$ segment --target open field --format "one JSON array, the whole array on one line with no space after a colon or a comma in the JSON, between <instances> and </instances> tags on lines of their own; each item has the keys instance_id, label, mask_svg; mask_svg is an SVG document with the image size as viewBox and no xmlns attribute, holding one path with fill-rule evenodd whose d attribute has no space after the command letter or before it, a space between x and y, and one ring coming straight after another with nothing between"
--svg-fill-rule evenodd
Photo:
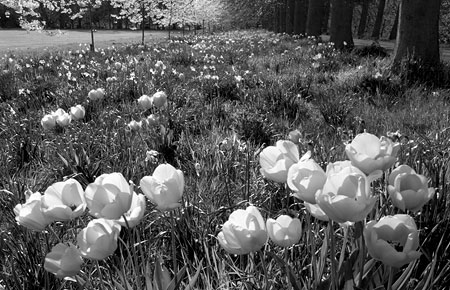
<instances>
[{"instance_id":1,"label":"open field","mask_svg":"<svg viewBox=\"0 0 450 290\"><path fill-rule=\"evenodd\" d=\"M91 36L89 30L60 30L38 31L28 31L21 29L7 29L9 30L0 29L0 52L15 51L33 51L37 49L52 48L58 47L62 49L65 48L70 49L76 47L80 44L91 44ZM112 45L119 45L137 43L141 43L141 31L119 30L99 30L94 33L94 41L97 47L104 47ZM146 31L144 36L146 42L158 41L168 37L168 31ZM171 33L175 36L182 34L178 30Z\"/></svg>"},{"instance_id":2,"label":"open field","mask_svg":"<svg viewBox=\"0 0 450 290\"><path fill-rule=\"evenodd\" d=\"M178 289L281 289L374 289L405 290L445 289L450 282L450 97L448 67L444 66L442 74L429 74L423 83L404 66L397 75L391 71L391 59L367 50L338 51L327 42L255 30L180 37L139 46L139 34L111 34L105 41L137 40L130 45L106 46L95 52L84 49L19 50L0 57L0 245L0 290L113 289L122 290Z\"/></svg>"}]
</instances>

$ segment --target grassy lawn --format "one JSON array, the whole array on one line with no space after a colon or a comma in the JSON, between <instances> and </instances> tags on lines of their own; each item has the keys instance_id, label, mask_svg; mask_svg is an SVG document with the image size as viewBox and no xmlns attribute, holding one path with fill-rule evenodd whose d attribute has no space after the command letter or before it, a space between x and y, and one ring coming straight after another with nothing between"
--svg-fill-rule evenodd
<instances>
[{"instance_id":1,"label":"grassy lawn","mask_svg":"<svg viewBox=\"0 0 450 290\"><path fill-rule=\"evenodd\" d=\"M71 49L75 48L80 44L91 44L91 36L89 30L59 30L37 31L28 31L21 29L7 29L5 30L0 30L0 52L15 51L32 51L40 49L60 47L62 49ZM141 31L119 30L97 30L94 34L94 38L95 44L99 47L105 47L113 45L118 45L134 43L140 43L142 38ZM145 42L150 42L156 40L160 40L168 37L168 31L145 31ZM173 35L178 35L182 32L173 32Z\"/></svg>"},{"instance_id":2,"label":"grassy lawn","mask_svg":"<svg viewBox=\"0 0 450 290\"><path fill-rule=\"evenodd\" d=\"M349 52L335 51L328 43L259 31L243 31L193 36L139 46L140 32L96 32L96 41L105 43L94 53L85 46L67 45L71 43L90 43L88 32L71 31L55 36L17 31L0 31L0 49L18 47L18 51L9 51L0 61L0 144L0 289L62 289L165 289L176 273L180 289L330 289L334 283L336 289L444 289L450 278L448 176L450 145L449 117L450 105L448 88L418 83L391 73L389 57L370 56L360 50ZM152 175L157 166L168 163L183 173L185 186L180 206L171 211L163 211L156 201L148 198L142 218L133 229L123 226L116 238L117 248L103 260L83 259L81 271L68 280L60 279L43 268L45 257L58 242L78 244L77 236L95 216L91 208L78 217L67 221L53 221L42 230L33 231L16 222L15 205L24 203L29 192L45 192L54 183L73 178L86 190L101 174L117 172L134 184L135 193L145 193L141 178ZM260 159L265 149L281 140L294 140L299 157L308 154L324 170L335 161L348 160L345 147L363 132L386 137L399 145L394 164L370 183L363 173L353 188L367 182L367 191L377 200L365 219L347 225L320 220L285 182L275 182L262 175ZM219 235L232 212L255 205L265 219L286 215L301 220L300 241L284 249L269 239L258 251L243 255L229 254L219 243ZM369 250L362 232L367 223L395 214L408 214L417 226L417 247L420 257L397 267L387 266ZM418 210L398 209L388 193L389 177L392 170L402 164L408 165L425 178L425 187L434 189L436 194ZM85 107L85 118L44 130L40 120L60 108L68 112L76 104ZM153 98L153 105L143 108L138 99L144 95L150 96L159 91L167 93L167 104L161 107ZM404 242L393 238L387 241L398 255L411 250ZM26 50L47 47L50 42L61 48L30 53ZM167 32L153 33L146 38L166 38ZM128 45L111 47L112 42L128 42ZM253 232L256 218L249 218L248 222ZM401 236L411 228L402 225ZM95 91L100 88L103 92L97 100ZM301 133L294 139L290 133L295 130ZM4 43L6 33L12 44Z\"/></svg>"}]
</instances>

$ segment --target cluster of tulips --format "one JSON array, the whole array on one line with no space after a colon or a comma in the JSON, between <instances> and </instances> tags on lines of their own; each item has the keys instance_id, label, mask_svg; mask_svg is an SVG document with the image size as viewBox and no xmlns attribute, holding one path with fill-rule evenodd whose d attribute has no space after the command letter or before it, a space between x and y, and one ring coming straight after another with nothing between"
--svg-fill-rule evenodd
<instances>
[{"instance_id":1,"label":"cluster of tulips","mask_svg":"<svg viewBox=\"0 0 450 290\"><path fill-rule=\"evenodd\" d=\"M41 120L41 126L46 130L52 130L57 126L64 127L68 126L71 122L73 120L77 121L83 119L85 115L85 108L81 105L77 105L70 108L70 112L66 112L64 109L60 108L53 112L49 114L44 115L44 116Z\"/></svg>"},{"instance_id":2,"label":"cluster of tulips","mask_svg":"<svg viewBox=\"0 0 450 290\"><path fill-rule=\"evenodd\" d=\"M142 109L146 111L154 107L158 109L164 109L167 105L167 94L162 91L158 91L151 96L151 97L147 95L143 95L137 99L138 104ZM151 127L156 126L160 121L160 117L156 114L151 114L146 118L139 121L133 120L128 124L128 128L132 131L139 131L142 127L145 124Z\"/></svg>"},{"instance_id":3,"label":"cluster of tulips","mask_svg":"<svg viewBox=\"0 0 450 290\"><path fill-rule=\"evenodd\" d=\"M345 226L351 226L357 222L366 222L367 217L372 211L379 197L371 191L371 183L382 176L383 172L392 167L397 160L396 156L400 145L385 137L378 137L368 133L363 133L356 136L352 142L346 146L345 150L349 160L329 163L325 172L312 158L309 152L300 158L296 140L280 140L273 146L266 147L260 154L261 173L265 178L282 183L286 183L295 197L303 201L306 208L312 216L324 221L331 220ZM260 250L267 241L268 237L276 244L283 247L288 247L298 242L301 236L301 221L286 215L279 216L276 220L268 219L266 223L256 207L250 205L246 210L240 209L233 212L217 237L220 244L228 252L234 254L246 254ZM420 252L416 251L419 245L419 234L413 218L405 213L391 216L385 216L377 221L373 220L366 223L363 232L367 249L371 256L389 266L398 268L420 257ZM408 165L400 165L391 171L388 178L389 182L387 190L393 205L404 211L417 212L434 194L434 188L428 188L428 181L426 177L417 173Z\"/></svg>"},{"instance_id":4,"label":"cluster of tulips","mask_svg":"<svg viewBox=\"0 0 450 290\"><path fill-rule=\"evenodd\" d=\"M19 224L31 230L42 231L50 224L57 221L62 222L72 220L83 215L88 207L90 216L95 217L77 234L76 245L69 243L59 243L52 248L51 252L46 255L44 265L45 269L60 278L73 279L79 273L84 258L95 260L102 260L114 253L121 228L131 228L137 225L144 216L146 205L146 196L161 211L166 211L174 209L180 206L179 202L184 190L184 177L181 171L168 164L161 164L154 170L153 175L143 177L140 181L140 188L143 194L136 194L133 183L128 182L121 173L113 173L100 175L83 190L79 182L73 179L55 183L47 188L43 195L38 192L33 193L29 192L25 203L16 205L14 209L16 220Z\"/></svg>"},{"instance_id":5,"label":"cluster of tulips","mask_svg":"<svg viewBox=\"0 0 450 290\"><path fill-rule=\"evenodd\" d=\"M80 104L70 108L69 112L67 112L63 109L59 108L55 111L45 115L41 120L41 126L46 130L51 130L58 126L62 128L66 127L73 121L81 120L85 117L86 111L84 107ZM89 92L87 98L92 101L102 100L105 96L105 91L103 88L94 89Z\"/></svg>"}]
</instances>

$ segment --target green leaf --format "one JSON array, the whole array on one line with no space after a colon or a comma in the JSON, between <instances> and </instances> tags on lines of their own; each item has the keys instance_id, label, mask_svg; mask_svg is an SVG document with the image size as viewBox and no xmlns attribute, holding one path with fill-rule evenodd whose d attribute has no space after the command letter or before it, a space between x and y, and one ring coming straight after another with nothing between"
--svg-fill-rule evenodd
<instances>
[{"instance_id":1,"label":"green leaf","mask_svg":"<svg viewBox=\"0 0 450 290\"><path fill-rule=\"evenodd\" d=\"M300 290L301 288L297 279L292 269L289 264L288 264L282 259L275 254L269 251L269 252L266 253L273 258L280 266L281 270L287 275L292 286L294 290Z\"/></svg>"},{"instance_id":2,"label":"green leaf","mask_svg":"<svg viewBox=\"0 0 450 290\"><path fill-rule=\"evenodd\" d=\"M146 263L145 276L146 290L153 290L153 288L151 278L151 270L150 263L148 262Z\"/></svg>"},{"instance_id":3,"label":"green leaf","mask_svg":"<svg viewBox=\"0 0 450 290\"><path fill-rule=\"evenodd\" d=\"M202 264L203 258L200 262L196 272L194 276L190 279L189 283L186 287L185 290L192 290L195 288L193 288L197 280L199 275L202 268Z\"/></svg>"},{"instance_id":4,"label":"green leaf","mask_svg":"<svg viewBox=\"0 0 450 290\"><path fill-rule=\"evenodd\" d=\"M168 287L170 283L170 276L169 272L165 266L163 264L161 257L158 257L157 263L156 261L155 264L155 268L153 280L153 283L156 289L157 290L163 290L168 289Z\"/></svg>"},{"instance_id":5,"label":"green leaf","mask_svg":"<svg viewBox=\"0 0 450 290\"><path fill-rule=\"evenodd\" d=\"M180 269L176 275L170 282L165 289L166 290L173 290L178 289L179 286L182 280L186 274L186 268L187 266L185 265ZM175 278L176 276L176 280Z\"/></svg>"}]
</instances>

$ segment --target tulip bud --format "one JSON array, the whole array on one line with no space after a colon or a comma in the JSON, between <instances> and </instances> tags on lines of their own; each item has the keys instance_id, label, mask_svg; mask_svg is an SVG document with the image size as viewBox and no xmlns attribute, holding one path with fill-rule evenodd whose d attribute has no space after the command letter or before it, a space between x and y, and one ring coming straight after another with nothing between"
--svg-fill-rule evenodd
<instances>
[{"instance_id":1,"label":"tulip bud","mask_svg":"<svg viewBox=\"0 0 450 290\"><path fill-rule=\"evenodd\" d=\"M129 211L132 199L132 188L128 182L125 179L121 173L111 173L109 174L103 174L96 178L95 182L88 185L85 191L85 197L90 214L98 218L102 217L108 219L118 219L125 213Z\"/></svg>"},{"instance_id":2,"label":"tulip bud","mask_svg":"<svg viewBox=\"0 0 450 290\"><path fill-rule=\"evenodd\" d=\"M280 140L281 141L277 141L276 146L269 146L262 150L260 154L259 159L261 167L260 171L262 175L266 178L274 181L283 183L287 181L288 170L291 166L299 161L299 154L297 146L293 142Z\"/></svg>"},{"instance_id":3,"label":"tulip bud","mask_svg":"<svg viewBox=\"0 0 450 290\"><path fill-rule=\"evenodd\" d=\"M290 132L289 133L289 140L293 142L293 143L297 145L299 144L302 137L302 135L300 131L296 129L297 130L294 130Z\"/></svg>"},{"instance_id":4,"label":"tulip bud","mask_svg":"<svg viewBox=\"0 0 450 290\"><path fill-rule=\"evenodd\" d=\"M367 133L363 133L357 135L350 144L347 145L345 149L347 155L351 161L352 165L358 168L365 173L369 174L377 170L385 170L391 167L395 162L397 153L400 147L398 143L393 143L390 139L383 136L380 139L374 135Z\"/></svg>"},{"instance_id":5,"label":"tulip bud","mask_svg":"<svg viewBox=\"0 0 450 290\"><path fill-rule=\"evenodd\" d=\"M240 209L235 210L229 217L228 221L223 225L222 230L217 236L219 243L228 253L242 255L260 250L266 242L268 237L263 217L257 208L253 206L248 206L246 210Z\"/></svg>"},{"instance_id":6,"label":"tulip bud","mask_svg":"<svg viewBox=\"0 0 450 290\"><path fill-rule=\"evenodd\" d=\"M267 229L268 234L271 240L276 244L282 247L289 247L299 242L302 232L302 226L300 220L296 218L294 219L287 215L280 215L276 220L269 218L266 223Z\"/></svg>"},{"instance_id":7,"label":"tulip bud","mask_svg":"<svg viewBox=\"0 0 450 290\"><path fill-rule=\"evenodd\" d=\"M38 192L30 194L29 196L24 204L19 204L14 207L15 218L18 223L23 226L31 230L38 231L42 231L46 226L52 222L51 218L43 214L41 210L41 199L42 195Z\"/></svg>"},{"instance_id":8,"label":"tulip bud","mask_svg":"<svg viewBox=\"0 0 450 290\"><path fill-rule=\"evenodd\" d=\"M41 209L44 214L52 218L56 221L61 221L70 220L80 216L83 214L86 208L86 203L84 195L84 192L80 183L74 179L68 179L67 181L55 183L49 187L47 189L41 199Z\"/></svg>"},{"instance_id":9,"label":"tulip bud","mask_svg":"<svg viewBox=\"0 0 450 290\"><path fill-rule=\"evenodd\" d=\"M175 169L171 164L160 164L155 170L152 176L145 176L140 181L140 187L149 200L157 205L157 209L164 211L171 210L182 205L179 202L182 196L184 188L184 176L182 171Z\"/></svg>"},{"instance_id":10,"label":"tulip bud","mask_svg":"<svg viewBox=\"0 0 450 290\"><path fill-rule=\"evenodd\" d=\"M381 261L386 265L398 268L419 258L421 253L415 250L419 247L419 234L413 218L407 215L401 214L392 216L386 216L377 221L371 221L365 226L364 233L364 237L369 254L375 259ZM402 249L398 249L400 246Z\"/></svg>"},{"instance_id":11,"label":"tulip bud","mask_svg":"<svg viewBox=\"0 0 450 290\"><path fill-rule=\"evenodd\" d=\"M70 244L68 246L62 243L59 243L52 248L51 252L46 255L44 265L45 270L54 274L58 277L62 279L68 277L72 277L79 273L81 266L83 262L80 251L74 245Z\"/></svg>"},{"instance_id":12,"label":"tulip bud","mask_svg":"<svg viewBox=\"0 0 450 290\"><path fill-rule=\"evenodd\" d=\"M162 91L157 91L152 97L153 103L155 107L160 108L164 107L167 103L167 97L166 93Z\"/></svg>"},{"instance_id":13,"label":"tulip bud","mask_svg":"<svg viewBox=\"0 0 450 290\"><path fill-rule=\"evenodd\" d=\"M52 114L47 114L42 118L41 123L42 127L46 130L50 130L54 128L55 128L56 124L56 117Z\"/></svg>"},{"instance_id":14,"label":"tulip bud","mask_svg":"<svg viewBox=\"0 0 450 290\"><path fill-rule=\"evenodd\" d=\"M151 108L152 106L153 100L147 95L142 95L138 100L138 104L140 105L142 109L147 110Z\"/></svg>"},{"instance_id":15,"label":"tulip bud","mask_svg":"<svg viewBox=\"0 0 450 290\"><path fill-rule=\"evenodd\" d=\"M90 221L87 226L78 233L77 238L77 244L83 257L96 260L100 260L104 259L110 255L113 254L117 247L117 240L121 227L119 224L111 220L101 218Z\"/></svg>"},{"instance_id":16,"label":"tulip bud","mask_svg":"<svg viewBox=\"0 0 450 290\"><path fill-rule=\"evenodd\" d=\"M395 206L403 210L410 210L414 212L419 211L425 203L426 203L431 199L435 192L434 188L428 188L428 181L426 177L417 173L410 167L406 165L401 165L392 171L389 177L388 191L392 202Z\"/></svg>"},{"instance_id":17,"label":"tulip bud","mask_svg":"<svg viewBox=\"0 0 450 290\"><path fill-rule=\"evenodd\" d=\"M74 107L71 107L70 112L70 114L73 120L75 120L75 121L83 119L85 115L85 108L83 106L79 105L78 105Z\"/></svg>"}]
</instances>

